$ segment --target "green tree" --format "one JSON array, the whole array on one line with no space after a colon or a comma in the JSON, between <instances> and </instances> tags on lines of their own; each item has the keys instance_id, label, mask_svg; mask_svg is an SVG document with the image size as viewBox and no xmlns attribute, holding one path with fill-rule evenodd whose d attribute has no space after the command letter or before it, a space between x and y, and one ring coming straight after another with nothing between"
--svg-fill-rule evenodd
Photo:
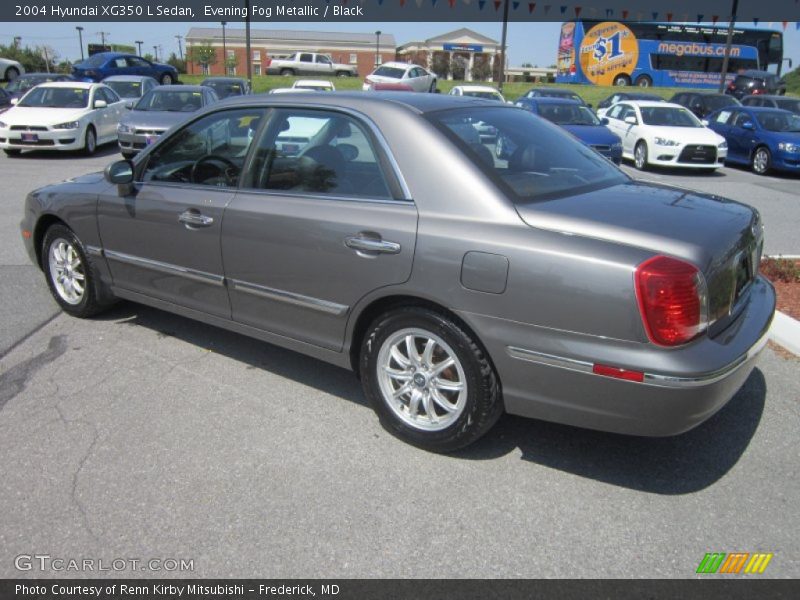
<instances>
[{"instance_id":1,"label":"green tree","mask_svg":"<svg viewBox=\"0 0 800 600\"><path fill-rule=\"evenodd\" d=\"M490 79L492 74L492 70L488 56L476 56L471 71L472 80L483 81Z\"/></svg>"},{"instance_id":2,"label":"green tree","mask_svg":"<svg viewBox=\"0 0 800 600\"><path fill-rule=\"evenodd\" d=\"M176 68L179 73L186 73L186 61L178 57L175 52L172 52L169 58L166 63Z\"/></svg>"},{"instance_id":3,"label":"green tree","mask_svg":"<svg viewBox=\"0 0 800 600\"><path fill-rule=\"evenodd\" d=\"M192 45L187 48L187 60L200 66L210 66L217 63L217 57L216 48L212 45L210 41L204 41L201 43L196 45Z\"/></svg>"},{"instance_id":4,"label":"green tree","mask_svg":"<svg viewBox=\"0 0 800 600\"><path fill-rule=\"evenodd\" d=\"M447 54L439 53L434 53L433 58L431 62L430 69L436 74L438 78L443 79L447 78L450 73L450 62Z\"/></svg>"}]
</instances>

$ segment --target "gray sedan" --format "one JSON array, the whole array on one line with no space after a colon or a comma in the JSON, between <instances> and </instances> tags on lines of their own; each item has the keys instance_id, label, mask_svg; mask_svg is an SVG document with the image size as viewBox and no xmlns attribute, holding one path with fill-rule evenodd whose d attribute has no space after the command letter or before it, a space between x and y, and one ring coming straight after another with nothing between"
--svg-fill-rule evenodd
<instances>
[{"instance_id":1,"label":"gray sedan","mask_svg":"<svg viewBox=\"0 0 800 600\"><path fill-rule=\"evenodd\" d=\"M130 112L122 118L117 128L118 143L122 155L127 158L134 156L137 152L156 141L160 135L174 125L186 119L188 115L218 101L217 94L210 88L205 86L163 85L152 90L130 107Z\"/></svg>"},{"instance_id":2,"label":"gray sedan","mask_svg":"<svg viewBox=\"0 0 800 600\"><path fill-rule=\"evenodd\" d=\"M521 109L486 100L398 93L247 96L219 103L191 116L132 160L114 162L105 170L30 192L20 229L29 256L41 269L56 302L70 315L89 318L119 298L147 304L288 348L358 372L369 400L388 431L409 442L442 453L475 442L505 412L590 428L646 436L676 435L697 425L723 407L747 379L764 344L775 307L774 289L758 272L764 229L755 209L719 197L633 180L561 129ZM514 142L515 152L501 160L475 134L473 123L488 123ZM286 150L293 137L303 137L303 143Z\"/></svg>"},{"instance_id":3,"label":"gray sedan","mask_svg":"<svg viewBox=\"0 0 800 600\"><path fill-rule=\"evenodd\" d=\"M105 78L102 82L110 87L122 98L134 103L160 84L152 77L135 75L118 75Z\"/></svg>"}]
</instances>

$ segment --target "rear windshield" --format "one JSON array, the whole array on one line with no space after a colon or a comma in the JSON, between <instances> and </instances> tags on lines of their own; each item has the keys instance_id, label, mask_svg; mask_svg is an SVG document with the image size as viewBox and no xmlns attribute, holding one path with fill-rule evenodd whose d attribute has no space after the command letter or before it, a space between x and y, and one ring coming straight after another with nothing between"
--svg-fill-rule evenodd
<instances>
[{"instance_id":1,"label":"rear windshield","mask_svg":"<svg viewBox=\"0 0 800 600\"><path fill-rule=\"evenodd\" d=\"M156 89L145 95L135 106L135 110L140 111L192 112L202 108L202 93L198 91L165 91Z\"/></svg>"},{"instance_id":2,"label":"rear windshield","mask_svg":"<svg viewBox=\"0 0 800 600\"><path fill-rule=\"evenodd\" d=\"M498 92L486 91L464 91L463 96L480 98L492 100L503 101L502 96Z\"/></svg>"},{"instance_id":3,"label":"rear windshield","mask_svg":"<svg viewBox=\"0 0 800 600\"><path fill-rule=\"evenodd\" d=\"M34 76L20 76L6 86L6 91L13 92L22 92L42 83L52 81L54 77L41 76L38 75Z\"/></svg>"},{"instance_id":4,"label":"rear windshield","mask_svg":"<svg viewBox=\"0 0 800 600\"><path fill-rule=\"evenodd\" d=\"M751 84L759 85L763 85L765 80L761 78L758 78L747 76L738 75L734 81L734 85L739 87L753 85Z\"/></svg>"},{"instance_id":5,"label":"rear windshield","mask_svg":"<svg viewBox=\"0 0 800 600\"><path fill-rule=\"evenodd\" d=\"M456 109L431 113L427 118L448 136L473 163L485 172L514 202L528 202L534 200L544 200L606 187L628 181L628 177L607 160L562 129L522 109L498 107ZM495 127L498 136L486 142L482 141L478 128L485 130L486 126Z\"/></svg>"},{"instance_id":6,"label":"rear windshield","mask_svg":"<svg viewBox=\"0 0 800 600\"><path fill-rule=\"evenodd\" d=\"M217 94L220 99L230 96L243 95L244 91L241 83L239 82L212 80L207 80L202 82L202 85L212 88Z\"/></svg>"},{"instance_id":7,"label":"rear windshield","mask_svg":"<svg viewBox=\"0 0 800 600\"><path fill-rule=\"evenodd\" d=\"M97 68L103 66L107 60L107 57L99 55L95 55L90 57L76 66L87 68Z\"/></svg>"},{"instance_id":8,"label":"rear windshield","mask_svg":"<svg viewBox=\"0 0 800 600\"><path fill-rule=\"evenodd\" d=\"M774 112L768 112L758 113L756 117L761 126L768 131L777 132L800 132L800 116L776 111Z\"/></svg>"},{"instance_id":9,"label":"rear windshield","mask_svg":"<svg viewBox=\"0 0 800 600\"><path fill-rule=\"evenodd\" d=\"M776 102L779 108L797 113L800 113L800 100L796 99L784 98L776 100Z\"/></svg>"},{"instance_id":10,"label":"rear windshield","mask_svg":"<svg viewBox=\"0 0 800 600\"><path fill-rule=\"evenodd\" d=\"M690 128L699 128L703 127L702 123L690 112L684 108L666 107L641 107L641 111L644 124L655 126L683 127Z\"/></svg>"},{"instance_id":11,"label":"rear windshield","mask_svg":"<svg viewBox=\"0 0 800 600\"><path fill-rule=\"evenodd\" d=\"M104 81L104 83L114 90L121 98L137 98L141 96L142 88L141 82L135 81Z\"/></svg>"},{"instance_id":12,"label":"rear windshield","mask_svg":"<svg viewBox=\"0 0 800 600\"><path fill-rule=\"evenodd\" d=\"M382 66L374 71L374 75L397 79L401 79L405 73L405 69L394 67Z\"/></svg>"}]
</instances>

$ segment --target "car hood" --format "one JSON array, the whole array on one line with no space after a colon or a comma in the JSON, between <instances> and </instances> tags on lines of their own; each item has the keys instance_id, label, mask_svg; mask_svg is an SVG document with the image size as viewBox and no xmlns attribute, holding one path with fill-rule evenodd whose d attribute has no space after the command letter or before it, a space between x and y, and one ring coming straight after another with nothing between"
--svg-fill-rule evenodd
<instances>
[{"instance_id":1,"label":"car hood","mask_svg":"<svg viewBox=\"0 0 800 600\"><path fill-rule=\"evenodd\" d=\"M120 123L133 127L144 129L167 129L189 117L194 112L143 111L132 110L122 118Z\"/></svg>"},{"instance_id":2,"label":"car hood","mask_svg":"<svg viewBox=\"0 0 800 600\"><path fill-rule=\"evenodd\" d=\"M620 142L620 138L606 127L601 125L562 125L563 128L585 143L595 145L612 145Z\"/></svg>"},{"instance_id":3,"label":"car hood","mask_svg":"<svg viewBox=\"0 0 800 600\"><path fill-rule=\"evenodd\" d=\"M27 107L15 106L5 113L2 120L9 125L29 125L48 126L66 122L78 120L91 110L87 108L79 109L55 108Z\"/></svg>"},{"instance_id":4,"label":"car hood","mask_svg":"<svg viewBox=\"0 0 800 600\"><path fill-rule=\"evenodd\" d=\"M648 135L668 138L686 144L706 144L717 145L721 143L725 140L715 132L705 127L699 128L658 126L646 126L645 130Z\"/></svg>"},{"instance_id":5,"label":"car hood","mask_svg":"<svg viewBox=\"0 0 800 600\"><path fill-rule=\"evenodd\" d=\"M711 300L711 316L715 318L728 313L732 290L732 266L741 253L755 253L763 238L763 229L758 212L749 206L720 197L653 183L630 181L602 189L551 200L518 204L517 209L524 222L533 227L643 248L654 253L678 257L695 264L705 275Z\"/></svg>"}]
</instances>

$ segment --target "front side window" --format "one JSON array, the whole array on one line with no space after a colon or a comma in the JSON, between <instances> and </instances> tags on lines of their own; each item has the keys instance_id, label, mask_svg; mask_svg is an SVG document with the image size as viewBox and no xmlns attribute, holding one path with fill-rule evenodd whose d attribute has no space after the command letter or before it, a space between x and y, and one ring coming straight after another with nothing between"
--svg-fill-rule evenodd
<instances>
[{"instance_id":1,"label":"front side window","mask_svg":"<svg viewBox=\"0 0 800 600\"><path fill-rule=\"evenodd\" d=\"M139 179L144 182L155 182L204 185L219 187L233 187L237 185L249 147L265 112L261 109L238 109L218 112L205 116L174 133L150 154Z\"/></svg>"},{"instance_id":2,"label":"front side window","mask_svg":"<svg viewBox=\"0 0 800 600\"><path fill-rule=\"evenodd\" d=\"M609 110L606 116L610 118L619 119L622 111L627 106L620 104L616 104Z\"/></svg>"},{"instance_id":3,"label":"front side window","mask_svg":"<svg viewBox=\"0 0 800 600\"><path fill-rule=\"evenodd\" d=\"M627 182L629 178L610 162L559 127L522 110L502 107L456 109L431 113L428 118L453 141L468 158L491 178L515 202L538 201L582 192ZM497 132L497 141L482 142L477 129L491 125Z\"/></svg>"},{"instance_id":4,"label":"front side window","mask_svg":"<svg viewBox=\"0 0 800 600\"><path fill-rule=\"evenodd\" d=\"M349 116L326 111L298 110L285 109L275 112L257 145L251 171L243 182L244 186L259 189L309 194L387 199L392 197L371 137L364 126Z\"/></svg>"},{"instance_id":5,"label":"front side window","mask_svg":"<svg viewBox=\"0 0 800 600\"><path fill-rule=\"evenodd\" d=\"M141 68L149 68L150 64L138 57L128 57L127 60L128 66L132 67Z\"/></svg>"}]
</instances>

